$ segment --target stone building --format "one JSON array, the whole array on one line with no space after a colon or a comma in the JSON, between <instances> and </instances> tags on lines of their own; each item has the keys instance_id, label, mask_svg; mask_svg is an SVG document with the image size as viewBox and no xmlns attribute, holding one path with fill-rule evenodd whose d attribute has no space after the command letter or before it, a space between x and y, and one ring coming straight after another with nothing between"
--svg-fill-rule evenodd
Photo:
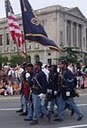
<instances>
[{"instance_id":1,"label":"stone building","mask_svg":"<svg viewBox=\"0 0 87 128\"><path fill-rule=\"evenodd\" d=\"M41 23L45 29L48 35L48 37L56 43L58 47L62 48L63 47L79 47L81 51L87 52L87 20L78 7L70 8L63 7L58 5L54 5L56 6L52 6L37 10L35 12L39 19ZM58 60L56 59L63 53L58 53L57 51L51 50L47 47L43 47L43 46L35 42L31 42L26 40L26 44L27 52L29 60L33 63L38 60L42 61L44 63L57 63ZM17 54L18 49L14 43L15 42L12 42L9 35L9 31L7 22L6 18L2 18L1 20L0 18L0 52L3 56L7 56L9 57L13 54ZM22 20L21 14L19 15L17 15L19 24L22 31L23 31ZM22 55L21 49L19 49L19 50Z\"/></svg>"}]
</instances>

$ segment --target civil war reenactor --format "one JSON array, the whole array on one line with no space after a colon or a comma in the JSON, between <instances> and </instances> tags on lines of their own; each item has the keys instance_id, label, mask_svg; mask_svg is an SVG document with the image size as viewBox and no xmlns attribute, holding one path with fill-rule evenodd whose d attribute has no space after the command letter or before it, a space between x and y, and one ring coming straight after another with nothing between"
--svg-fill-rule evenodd
<instances>
[{"instance_id":1,"label":"civil war reenactor","mask_svg":"<svg viewBox=\"0 0 87 128\"><path fill-rule=\"evenodd\" d=\"M47 94L48 106L48 110L52 112L53 114L54 112L54 108L57 103L59 92L59 83L58 82L59 78L58 80L59 74L57 71L57 65L52 65L51 70L49 74L49 81L48 79L49 85L49 89L47 90Z\"/></svg>"},{"instance_id":2,"label":"civil war reenactor","mask_svg":"<svg viewBox=\"0 0 87 128\"><path fill-rule=\"evenodd\" d=\"M20 77L21 81L21 86L20 95L21 93L20 101L21 105L19 110L15 111L18 113L23 112L19 115L26 115L27 114L26 109L26 104L24 104L25 102L24 94L24 90L26 78L25 77L26 71L26 67L27 63L26 62L23 62L22 66L21 64L21 67L23 70L21 74L21 79Z\"/></svg>"},{"instance_id":3,"label":"civil war reenactor","mask_svg":"<svg viewBox=\"0 0 87 128\"><path fill-rule=\"evenodd\" d=\"M70 109L74 109L73 110L77 115L78 116L77 121L80 121L83 117L83 115L79 110L75 102L73 96L74 98L75 94L74 89L76 85L75 86L74 75L68 68L67 69L68 65L67 61L62 61L60 67L61 65L62 72L61 76L61 80L60 84L61 82L60 96L58 102L58 117L53 120L56 121L62 121L63 119L63 114L65 110L67 104L70 105L68 106L72 108Z\"/></svg>"},{"instance_id":4,"label":"civil war reenactor","mask_svg":"<svg viewBox=\"0 0 87 128\"><path fill-rule=\"evenodd\" d=\"M42 66L42 62L36 62L36 64L34 66L34 75L33 80L32 93L32 97L33 109L32 113L33 111L31 119L32 121L29 123L32 125L34 125L38 123L40 115L40 113L42 113L47 116L47 117L50 121L50 113L46 109L44 105L46 95L48 83L46 77L45 73L43 72L41 68Z\"/></svg>"},{"instance_id":5,"label":"civil war reenactor","mask_svg":"<svg viewBox=\"0 0 87 128\"><path fill-rule=\"evenodd\" d=\"M27 65L26 80L26 84L27 82L26 87L25 94L27 106L28 108L27 107L28 111L27 109L28 113L28 114L25 119L24 117L25 122L26 121L30 121L31 120L30 116L31 117L33 107L32 100L32 92L33 78L34 73L33 66L34 68L33 64L29 63Z\"/></svg>"}]
</instances>

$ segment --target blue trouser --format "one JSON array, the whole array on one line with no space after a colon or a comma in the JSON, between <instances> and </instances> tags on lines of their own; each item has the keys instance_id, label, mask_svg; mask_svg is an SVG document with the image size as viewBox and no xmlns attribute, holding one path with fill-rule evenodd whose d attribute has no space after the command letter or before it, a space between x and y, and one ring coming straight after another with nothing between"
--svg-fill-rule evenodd
<instances>
[{"instance_id":1,"label":"blue trouser","mask_svg":"<svg viewBox=\"0 0 87 128\"><path fill-rule=\"evenodd\" d=\"M20 102L21 104L20 108L23 109L23 112L26 112L27 108L26 101L24 94L22 93L20 98Z\"/></svg>"},{"instance_id":2,"label":"blue trouser","mask_svg":"<svg viewBox=\"0 0 87 128\"><path fill-rule=\"evenodd\" d=\"M33 118L33 105L31 101L30 102L28 106L28 114L26 118L31 119Z\"/></svg>"},{"instance_id":3,"label":"blue trouser","mask_svg":"<svg viewBox=\"0 0 87 128\"><path fill-rule=\"evenodd\" d=\"M46 109L44 105L41 105L41 101L40 97L36 94L32 93L32 97L33 109L33 120L38 120L40 116L40 113L42 113L46 115L48 115L48 111Z\"/></svg>"},{"instance_id":4,"label":"blue trouser","mask_svg":"<svg viewBox=\"0 0 87 128\"><path fill-rule=\"evenodd\" d=\"M71 108L71 109L75 110L74 111L77 115L79 117L82 115L77 106L76 107L76 103L75 103L73 98L71 97L66 100L62 98L62 95L60 95L60 97L58 101L58 118L63 119L63 114L65 110L66 105L67 105L68 103Z\"/></svg>"},{"instance_id":5,"label":"blue trouser","mask_svg":"<svg viewBox=\"0 0 87 128\"><path fill-rule=\"evenodd\" d=\"M23 95L22 99L23 105L23 111L24 113L27 112L27 101L24 95Z\"/></svg>"},{"instance_id":6,"label":"blue trouser","mask_svg":"<svg viewBox=\"0 0 87 128\"><path fill-rule=\"evenodd\" d=\"M21 103L20 108L23 109L23 94L21 94L20 101L20 105Z\"/></svg>"}]
</instances>

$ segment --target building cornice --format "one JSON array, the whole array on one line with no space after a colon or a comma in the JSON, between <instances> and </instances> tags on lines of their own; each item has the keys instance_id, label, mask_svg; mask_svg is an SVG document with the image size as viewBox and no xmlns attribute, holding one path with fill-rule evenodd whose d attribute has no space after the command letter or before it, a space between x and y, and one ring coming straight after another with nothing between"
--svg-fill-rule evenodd
<instances>
[{"instance_id":1,"label":"building cornice","mask_svg":"<svg viewBox=\"0 0 87 128\"><path fill-rule=\"evenodd\" d=\"M71 8L64 7L59 5L54 5L52 6L46 7L41 9L35 10L35 12L37 16L44 15L54 12L61 12L65 14L69 14L70 15L78 18L85 21L86 22L87 22L87 18L83 17L85 18L80 17L77 15L71 13L67 10L71 10ZM7 18L1 18L0 20L0 24L5 23L7 22ZM16 15L19 21L22 17L21 13Z\"/></svg>"}]
</instances>

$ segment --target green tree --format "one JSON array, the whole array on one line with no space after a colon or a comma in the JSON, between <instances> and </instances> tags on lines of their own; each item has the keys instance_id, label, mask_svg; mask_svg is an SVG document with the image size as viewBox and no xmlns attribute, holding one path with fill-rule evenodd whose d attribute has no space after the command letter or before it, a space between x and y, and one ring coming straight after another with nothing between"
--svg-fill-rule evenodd
<instances>
[{"instance_id":1,"label":"green tree","mask_svg":"<svg viewBox=\"0 0 87 128\"><path fill-rule=\"evenodd\" d=\"M76 52L78 48L76 47L65 47L64 46L63 51L65 54L65 55L60 57L59 60L65 60L71 63L77 63L78 61L78 53Z\"/></svg>"},{"instance_id":2,"label":"green tree","mask_svg":"<svg viewBox=\"0 0 87 128\"><path fill-rule=\"evenodd\" d=\"M18 64L19 65L25 61L25 58L23 56L19 55L20 56L14 55L12 55L10 61L9 61L11 66L14 67Z\"/></svg>"},{"instance_id":3,"label":"green tree","mask_svg":"<svg viewBox=\"0 0 87 128\"><path fill-rule=\"evenodd\" d=\"M2 57L2 62L5 64L3 65L7 65L8 59L8 57L6 56L4 57Z\"/></svg>"}]
</instances>

